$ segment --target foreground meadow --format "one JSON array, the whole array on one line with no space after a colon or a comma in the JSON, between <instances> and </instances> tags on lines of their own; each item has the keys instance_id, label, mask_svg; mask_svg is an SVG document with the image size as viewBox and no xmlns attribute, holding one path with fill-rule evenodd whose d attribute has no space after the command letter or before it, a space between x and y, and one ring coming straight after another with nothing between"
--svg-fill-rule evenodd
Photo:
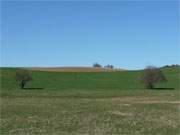
<instances>
[{"instance_id":1,"label":"foreground meadow","mask_svg":"<svg viewBox=\"0 0 180 135\"><path fill-rule=\"evenodd\" d=\"M126 71L115 73L63 73L33 72L34 81L28 84L24 90L19 89L19 88L13 77L16 69L2 69L1 74L1 105L0 103L1 113L0 134L7 135L53 135L178 135L180 127L179 114L180 105L179 94L178 73L179 69L165 69L164 72L169 81L165 84L157 84L157 89L151 90L143 89L142 85L138 83L137 78L141 71Z\"/></svg>"}]
</instances>

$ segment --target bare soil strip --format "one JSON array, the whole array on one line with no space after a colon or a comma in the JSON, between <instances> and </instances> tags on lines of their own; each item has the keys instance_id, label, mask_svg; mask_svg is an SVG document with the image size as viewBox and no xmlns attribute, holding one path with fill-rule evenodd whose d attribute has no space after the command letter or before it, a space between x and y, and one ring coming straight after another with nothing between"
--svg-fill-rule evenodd
<instances>
[{"instance_id":1,"label":"bare soil strip","mask_svg":"<svg viewBox=\"0 0 180 135\"><path fill-rule=\"evenodd\" d=\"M148 104L162 104L160 103L165 104L180 104L180 101L173 101L161 100L153 99L143 98L133 97L129 97L121 98L117 97L115 98L109 98L109 100L118 101L120 102L133 103ZM100 99L98 100L102 100L104 99Z\"/></svg>"},{"instance_id":2,"label":"bare soil strip","mask_svg":"<svg viewBox=\"0 0 180 135\"><path fill-rule=\"evenodd\" d=\"M168 104L180 104L180 101L141 101L139 102L135 102L137 103L150 104L156 103L155 104L157 103Z\"/></svg>"},{"instance_id":3,"label":"bare soil strip","mask_svg":"<svg viewBox=\"0 0 180 135\"><path fill-rule=\"evenodd\" d=\"M26 69L38 71L42 71L55 72L111 72L120 71L124 71L124 69L118 69L102 68L86 67L28 67L30 68L26 68Z\"/></svg>"}]
</instances>

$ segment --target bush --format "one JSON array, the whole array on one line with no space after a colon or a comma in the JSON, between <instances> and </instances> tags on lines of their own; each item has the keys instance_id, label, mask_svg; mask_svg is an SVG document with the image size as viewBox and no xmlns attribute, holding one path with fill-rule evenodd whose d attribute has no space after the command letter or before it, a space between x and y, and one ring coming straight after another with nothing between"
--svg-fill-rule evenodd
<instances>
[{"instance_id":1,"label":"bush","mask_svg":"<svg viewBox=\"0 0 180 135\"><path fill-rule=\"evenodd\" d=\"M26 83L29 81L33 80L32 76L30 75L29 71L25 70L20 70L16 71L16 73L15 77L16 81L18 81L21 88L22 90L24 88Z\"/></svg>"},{"instance_id":2,"label":"bush","mask_svg":"<svg viewBox=\"0 0 180 135\"><path fill-rule=\"evenodd\" d=\"M149 89L153 89L154 88L154 84L160 82L165 82L167 81L163 73L159 68L153 66L149 66L145 68L144 71L144 75L140 77L141 82L145 85L145 87Z\"/></svg>"}]
</instances>

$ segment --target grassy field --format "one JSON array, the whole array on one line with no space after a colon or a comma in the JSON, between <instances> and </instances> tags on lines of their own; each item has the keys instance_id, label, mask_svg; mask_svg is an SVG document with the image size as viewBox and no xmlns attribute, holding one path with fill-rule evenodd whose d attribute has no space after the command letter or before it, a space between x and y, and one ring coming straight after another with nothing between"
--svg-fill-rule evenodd
<instances>
[{"instance_id":1,"label":"grassy field","mask_svg":"<svg viewBox=\"0 0 180 135\"><path fill-rule=\"evenodd\" d=\"M15 135L32 135L36 134L49 135L116 135L178 135L180 131L179 111L180 107L179 92L179 68L166 68L162 70L169 81L164 84L157 84L156 89L150 90L146 90L137 78L142 74L142 71L101 72L88 73L82 72L71 73L57 72L48 72L32 71L34 81L28 83L25 90L21 90L18 85L14 80L16 68L1 68L1 105L0 103L1 113L0 134L4 135L8 134Z\"/></svg>"}]
</instances>

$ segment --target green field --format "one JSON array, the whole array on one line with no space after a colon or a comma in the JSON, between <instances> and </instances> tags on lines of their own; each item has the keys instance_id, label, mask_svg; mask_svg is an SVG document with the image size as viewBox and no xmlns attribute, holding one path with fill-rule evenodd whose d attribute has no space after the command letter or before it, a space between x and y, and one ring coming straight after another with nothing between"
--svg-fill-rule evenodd
<instances>
[{"instance_id":1,"label":"green field","mask_svg":"<svg viewBox=\"0 0 180 135\"><path fill-rule=\"evenodd\" d=\"M139 82L138 77L144 72L140 71L101 72L87 73L45 72L37 71L32 71L32 75L35 81L30 82L26 85L26 89L21 90L14 78L16 69L14 68L1 68L0 77L1 75L1 117L0 134L4 135L9 134L16 135L31 135L38 134L47 135L45 134L60 135L178 135L180 127L179 114L180 103L179 96L179 72L180 68L176 67L172 68L164 68L163 71L168 81L167 83L161 84L157 84L155 89L151 90L144 89L144 86Z\"/></svg>"}]
</instances>

